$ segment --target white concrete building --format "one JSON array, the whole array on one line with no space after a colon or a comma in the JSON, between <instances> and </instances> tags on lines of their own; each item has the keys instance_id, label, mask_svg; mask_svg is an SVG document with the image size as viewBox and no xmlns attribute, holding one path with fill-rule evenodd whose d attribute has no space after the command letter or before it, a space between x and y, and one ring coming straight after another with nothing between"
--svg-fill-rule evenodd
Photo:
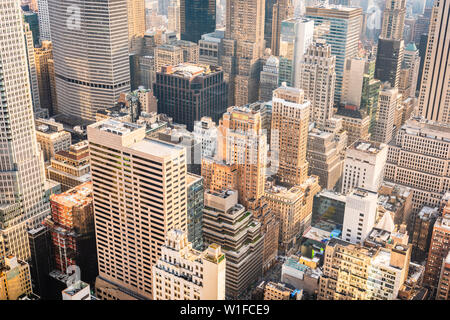
<instances>
[{"instance_id":1,"label":"white concrete building","mask_svg":"<svg viewBox=\"0 0 450 320\"><path fill-rule=\"evenodd\" d=\"M377 212L377 199L378 201L377 193L362 189L356 187L346 198L346 202L342 234L342 239L354 243L362 243L375 225Z\"/></svg>"},{"instance_id":2,"label":"white concrete building","mask_svg":"<svg viewBox=\"0 0 450 320\"><path fill-rule=\"evenodd\" d=\"M192 249L192 243L188 242L187 234L182 231L174 229L168 232L165 243L162 247L161 257L153 267L153 300L225 300L225 275L226 263L225 254L221 252L221 247L215 244L210 244L207 249L202 252Z\"/></svg>"},{"instance_id":3,"label":"white concrete building","mask_svg":"<svg viewBox=\"0 0 450 320\"><path fill-rule=\"evenodd\" d=\"M388 145L362 140L357 140L346 150L342 181L342 193L347 194L354 188L358 187L375 192L377 192L384 176L384 170L387 157Z\"/></svg>"}]
</instances>

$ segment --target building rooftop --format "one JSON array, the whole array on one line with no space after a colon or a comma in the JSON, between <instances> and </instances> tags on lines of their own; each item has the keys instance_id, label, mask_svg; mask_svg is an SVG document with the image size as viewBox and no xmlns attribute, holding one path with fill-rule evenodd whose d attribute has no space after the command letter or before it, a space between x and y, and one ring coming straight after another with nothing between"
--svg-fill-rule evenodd
<instances>
[{"instance_id":1,"label":"building rooftop","mask_svg":"<svg viewBox=\"0 0 450 320\"><path fill-rule=\"evenodd\" d=\"M51 195L50 199L54 202L67 207L81 206L86 204L92 200L93 185L91 181L84 183L73 188L63 193L59 194L55 194Z\"/></svg>"},{"instance_id":2,"label":"building rooftop","mask_svg":"<svg viewBox=\"0 0 450 320\"><path fill-rule=\"evenodd\" d=\"M370 141L362 140L356 140L348 149L355 150L369 154L376 154L381 150L382 144Z\"/></svg>"},{"instance_id":3,"label":"building rooftop","mask_svg":"<svg viewBox=\"0 0 450 320\"><path fill-rule=\"evenodd\" d=\"M187 63L183 63L175 66L163 66L161 73L175 75L188 79L191 79L201 75L206 75L215 72L220 71L220 68L206 65Z\"/></svg>"},{"instance_id":4,"label":"building rooftop","mask_svg":"<svg viewBox=\"0 0 450 320\"><path fill-rule=\"evenodd\" d=\"M271 195L273 195L281 197L287 200L294 201L300 199L303 194L304 194L302 189L298 186L294 186L290 188L287 188L283 186L275 185L269 189L265 190L265 192Z\"/></svg>"},{"instance_id":5,"label":"building rooftop","mask_svg":"<svg viewBox=\"0 0 450 320\"><path fill-rule=\"evenodd\" d=\"M162 157L160 158L168 157L173 155L174 151L184 150L185 149L181 146L163 142L159 140L153 139L144 139L138 142L137 142L130 146L131 149L142 152L149 153L157 157Z\"/></svg>"},{"instance_id":6,"label":"building rooftop","mask_svg":"<svg viewBox=\"0 0 450 320\"><path fill-rule=\"evenodd\" d=\"M122 122L110 119L105 120L105 121L98 123L95 127L100 130L115 134L121 136L125 135L134 131L142 127L138 125L126 122Z\"/></svg>"}]
</instances>

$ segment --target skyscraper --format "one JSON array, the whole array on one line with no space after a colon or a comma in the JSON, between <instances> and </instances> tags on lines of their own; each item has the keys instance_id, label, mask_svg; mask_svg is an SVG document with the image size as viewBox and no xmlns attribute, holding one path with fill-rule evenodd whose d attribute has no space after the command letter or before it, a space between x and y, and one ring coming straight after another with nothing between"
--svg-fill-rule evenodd
<instances>
[{"instance_id":1,"label":"skyscraper","mask_svg":"<svg viewBox=\"0 0 450 320\"><path fill-rule=\"evenodd\" d=\"M336 56L336 86L334 99L336 104L340 101L341 95L344 67L346 59L357 56L359 36L361 31L362 17L362 8L355 8L335 6L318 6L316 7L306 7L306 17L313 19L315 26L315 38L324 38L331 47L331 53Z\"/></svg>"},{"instance_id":2,"label":"skyscraper","mask_svg":"<svg viewBox=\"0 0 450 320\"><path fill-rule=\"evenodd\" d=\"M214 121L218 122L222 114L226 111L227 105L227 85L224 81L223 72L220 67L206 66L191 64L181 64L176 66L168 66L162 67L162 72L158 72L154 86L154 92L155 96L158 100L158 112L166 114L173 118L174 122L186 125L188 130L193 130L195 120L198 121L204 116L210 116Z\"/></svg>"},{"instance_id":3,"label":"skyscraper","mask_svg":"<svg viewBox=\"0 0 450 320\"><path fill-rule=\"evenodd\" d=\"M272 102L272 117L271 138L272 150L278 153L278 164L274 163L278 168L277 175L280 181L294 185L302 184L306 179L308 175L308 164L306 160L306 154L308 135L308 129L310 108L311 104L305 97L303 90L290 87L282 86L274 91Z\"/></svg>"},{"instance_id":4,"label":"skyscraper","mask_svg":"<svg viewBox=\"0 0 450 320\"><path fill-rule=\"evenodd\" d=\"M382 25L382 29L380 37L388 39L395 39L397 40L402 39L405 22L406 8L406 0L386 0L383 15Z\"/></svg>"},{"instance_id":5,"label":"skyscraper","mask_svg":"<svg viewBox=\"0 0 450 320\"><path fill-rule=\"evenodd\" d=\"M198 43L202 35L209 33L214 32L216 28L216 0L180 0L180 27L181 39Z\"/></svg>"},{"instance_id":6,"label":"skyscraper","mask_svg":"<svg viewBox=\"0 0 450 320\"><path fill-rule=\"evenodd\" d=\"M259 89L259 77L261 70L261 63L260 59L263 55L264 49L264 14L265 0L230 0L226 2L227 9L225 38L221 42L221 64L225 74L225 78L229 85L229 95L228 104L231 106L236 105L241 106L258 100Z\"/></svg>"},{"instance_id":7,"label":"skyscraper","mask_svg":"<svg viewBox=\"0 0 450 320\"><path fill-rule=\"evenodd\" d=\"M117 101L121 92L130 92L130 78L128 17L126 13L128 9L126 0L110 0L99 2L90 2L88 7L88 0L49 0L50 25L53 32L52 36L54 51L56 86L58 105L58 112L74 120L95 121L95 113L98 109L114 105Z\"/></svg>"},{"instance_id":8,"label":"skyscraper","mask_svg":"<svg viewBox=\"0 0 450 320\"><path fill-rule=\"evenodd\" d=\"M400 80L400 75L401 69L404 53L404 40L388 39L380 38L378 42L377 56L376 60L375 73L375 78L383 82L389 82L393 88L398 88Z\"/></svg>"},{"instance_id":9,"label":"skyscraper","mask_svg":"<svg viewBox=\"0 0 450 320\"><path fill-rule=\"evenodd\" d=\"M273 7L272 19L272 23L271 27L272 29L271 42L271 53L276 56L279 56L280 42L281 25L284 20L292 18L294 14L294 8L291 0L277 0Z\"/></svg>"},{"instance_id":10,"label":"skyscraper","mask_svg":"<svg viewBox=\"0 0 450 320\"><path fill-rule=\"evenodd\" d=\"M183 147L145 138L145 126L116 121L108 119L88 126L88 136L91 159L91 166L93 185L94 209L99 272L96 282L96 292L101 299L152 299L152 267L161 256L161 249L168 231L173 228L186 231L187 224L186 201L186 154Z\"/></svg>"},{"instance_id":11,"label":"skyscraper","mask_svg":"<svg viewBox=\"0 0 450 320\"><path fill-rule=\"evenodd\" d=\"M271 101L272 97L273 90L274 90L278 87L279 69L279 59L274 56L270 56L266 61L260 75L259 100L264 101Z\"/></svg>"},{"instance_id":12,"label":"skyscraper","mask_svg":"<svg viewBox=\"0 0 450 320\"><path fill-rule=\"evenodd\" d=\"M50 211L49 203L44 199L44 174L43 161L37 142L34 127L33 110L28 76L26 46L23 34L23 23L21 10L18 1L12 0L6 0L0 2L0 65L0 90L2 94L0 101L0 126L2 127L0 137L0 146L3 151L0 155L0 178L3 182L0 187L0 247L6 246L6 254L11 254L22 260L27 260L30 256L30 251L27 232L27 227L33 228L37 226Z\"/></svg>"},{"instance_id":13,"label":"skyscraper","mask_svg":"<svg viewBox=\"0 0 450 320\"><path fill-rule=\"evenodd\" d=\"M312 19L300 18L292 18L281 22L280 40L279 49L280 60L279 69L279 85L286 81L287 86L295 87L299 88L300 76L301 76L300 65L303 61L303 57L309 46L313 41L314 27L314 23Z\"/></svg>"},{"instance_id":14,"label":"skyscraper","mask_svg":"<svg viewBox=\"0 0 450 320\"><path fill-rule=\"evenodd\" d=\"M392 139L394 135L394 116L398 107L401 105L401 100L402 96L399 92L398 88L393 88L387 83L385 83L380 92L379 97L377 112L377 119L375 123L374 129L372 133L371 140L382 143L388 144ZM397 130L400 128L396 128Z\"/></svg>"},{"instance_id":15,"label":"skyscraper","mask_svg":"<svg viewBox=\"0 0 450 320\"><path fill-rule=\"evenodd\" d=\"M38 6L38 15L39 21L40 39L42 40L46 40L51 41L50 23L49 18L48 0L37 0Z\"/></svg>"},{"instance_id":16,"label":"skyscraper","mask_svg":"<svg viewBox=\"0 0 450 320\"><path fill-rule=\"evenodd\" d=\"M336 75L335 71L336 61L336 57L332 55L330 45L326 44L324 40L319 40L309 46L304 56L300 66L300 75L299 87L304 91L306 99L311 102L310 121L315 123L317 127L324 128L327 124L333 114L334 92Z\"/></svg>"},{"instance_id":17,"label":"skyscraper","mask_svg":"<svg viewBox=\"0 0 450 320\"><path fill-rule=\"evenodd\" d=\"M450 1L436 0L433 8L429 31L428 42L424 65L423 74L419 98L419 112L425 119L450 123L450 67L448 62L448 58L450 54L450 34L449 30L450 10Z\"/></svg>"},{"instance_id":18,"label":"skyscraper","mask_svg":"<svg viewBox=\"0 0 450 320\"><path fill-rule=\"evenodd\" d=\"M130 54L134 54L139 53L143 45L144 34L146 30L145 25L145 0L126 0L128 9L128 18L129 50Z\"/></svg>"}]
</instances>

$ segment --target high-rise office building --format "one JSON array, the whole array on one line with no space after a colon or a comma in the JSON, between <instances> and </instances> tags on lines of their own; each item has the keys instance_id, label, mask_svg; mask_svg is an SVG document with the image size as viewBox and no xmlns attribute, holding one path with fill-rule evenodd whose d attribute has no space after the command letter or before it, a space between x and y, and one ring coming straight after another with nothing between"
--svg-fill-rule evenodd
<instances>
[{"instance_id":1,"label":"high-rise office building","mask_svg":"<svg viewBox=\"0 0 450 320\"><path fill-rule=\"evenodd\" d=\"M270 46L271 50L271 54L276 55L274 56L279 56L280 52L280 41L281 27L282 21L293 18L294 12L294 8L291 0L278 0L273 6L272 11L273 9L272 16L272 22L271 29L272 27L271 38L271 44Z\"/></svg>"},{"instance_id":2,"label":"high-rise office building","mask_svg":"<svg viewBox=\"0 0 450 320\"><path fill-rule=\"evenodd\" d=\"M405 48L400 80L399 90L402 95L404 99L410 97L416 97L416 88L418 83L418 79L420 64L421 59L419 55L419 51L414 43L409 43Z\"/></svg>"},{"instance_id":3,"label":"high-rise office building","mask_svg":"<svg viewBox=\"0 0 450 320\"><path fill-rule=\"evenodd\" d=\"M51 96L55 89L54 86L55 81L54 68L52 68L53 60L53 47L51 41L42 41L41 47L34 49L36 69L37 75L37 79L39 91L40 105L42 109L47 109L49 115L53 115L56 111L56 104L54 107L53 102L56 98L56 97Z\"/></svg>"},{"instance_id":4,"label":"high-rise office building","mask_svg":"<svg viewBox=\"0 0 450 320\"><path fill-rule=\"evenodd\" d=\"M332 55L330 45L326 44L324 40L319 40L309 46L304 56L300 66L300 77L299 86L304 92L306 99L310 101L311 105L310 110L310 122L314 122L317 127L324 128L333 114L334 94L336 74L335 70L336 62L336 57Z\"/></svg>"},{"instance_id":5,"label":"high-rise office building","mask_svg":"<svg viewBox=\"0 0 450 320\"><path fill-rule=\"evenodd\" d=\"M336 74L335 103L339 102L341 97L343 74L346 59L356 56L358 52L358 44L362 21L362 8L355 8L329 5L331 6L306 7L306 17L314 20L315 30L315 38L323 38L331 47L331 54L336 56Z\"/></svg>"},{"instance_id":6,"label":"high-rise office building","mask_svg":"<svg viewBox=\"0 0 450 320\"><path fill-rule=\"evenodd\" d=\"M377 119L371 136L371 140L377 142L388 144L394 136L394 118L396 111L401 104L402 95L399 92L398 88L392 88L389 83L385 83L380 91L379 96L377 111ZM400 128L396 128L397 130Z\"/></svg>"},{"instance_id":7,"label":"high-rise office building","mask_svg":"<svg viewBox=\"0 0 450 320\"><path fill-rule=\"evenodd\" d=\"M437 121L448 123L450 122L450 68L448 62L448 58L450 54L450 32L448 32L448 28L450 17L450 1L435 1L432 13L428 37L428 43L425 58L419 98L419 109L418 113L427 119Z\"/></svg>"},{"instance_id":8,"label":"high-rise office building","mask_svg":"<svg viewBox=\"0 0 450 320\"><path fill-rule=\"evenodd\" d=\"M226 258L219 245L212 243L202 252L194 249L185 232L173 229L168 232L165 243L161 248L161 257L153 267L153 282L155 283L153 291L153 300L225 300Z\"/></svg>"},{"instance_id":9,"label":"high-rise office building","mask_svg":"<svg viewBox=\"0 0 450 320\"><path fill-rule=\"evenodd\" d=\"M2 67L0 71L0 90L2 94L0 105L2 112L0 116L0 123L2 133L0 137L0 144L5 151L0 156L0 177L3 182L0 188L0 215L1 219L0 228L0 247L6 246L6 255L14 255L20 260L27 260L30 256L27 229L36 227L50 211L50 207L44 196L44 174L43 161L37 142L34 126L33 111L29 81L28 77L26 45L23 33L23 21L19 2L14 0L8 0L0 2L0 49L0 63Z\"/></svg>"},{"instance_id":10,"label":"high-rise office building","mask_svg":"<svg viewBox=\"0 0 450 320\"><path fill-rule=\"evenodd\" d=\"M173 118L174 123L186 124L188 130L192 131L194 126L194 121L199 121L202 117L207 116L211 117L214 121L218 122L222 114L226 111L227 105L227 85L224 80L224 76L223 71L219 67L190 64L181 64L176 66L170 66L162 67L162 71L157 73L156 81L154 85L154 94L158 101L158 112L163 113Z\"/></svg>"},{"instance_id":11,"label":"high-rise office building","mask_svg":"<svg viewBox=\"0 0 450 320\"><path fill-rule=\"evenodd\" d=\"M180 4L180 27L181 39L193 42L197 44L203 35L209 33L214 32L216 28L216 0L179 0Z\"/></svg>"},{"instance_id":12,"label":"high-rise office building","mask_svg":"<svg viewBox=\"0 0 450 320\"><path fill-rule=\"evenodd\" d=\"M380 38L378 42L376 63L375 72L375 78L383 82L389 82L394 89L399 87L401 67L402 65L404 53L404 42L402 39L398 40L394 39L388 39Z\"/></svg>"},{"instance_id":13,"label":"high-rise office building","mask_svg":"<svg viewBox=\"0 0 450 320\"><path fill-rule=\"evenodd\" d=\"M23 32L25 40L26 47L26 51L28 63L27 62L31 93L32 97L33 107L35 114L39 113L40 109L41 109L39 93L38 77L37 75L35 55L34 48L32 32L30 28L29 24L24 22L23 26L24 28Z\"/></svg>"},{"instance_id":14,"label":"high-rise office building","mask_svg":"<svg viewBox=\"0 0 450 320\"><path fill-rule=\"evenodd\" d=\"M446 259L450 251L450 214L447 213L438 218L433 228L433 233L431 239L430 248L428 254L423 283L430 287L434 293L438 287L441 274L441 270L443 266L443 263Z\"/></svg>"},{"instance_id":15,"label":"high-rise office building","mask_svg":"<svg viewBox=\"0 0 450 320\"><path fill-rule=\"evenodd\" d=\"M347 148L345 156L342 183L342 193L347 194L354 188L358 187L367 190L374 192L377 192L383 180L388 148L386 144L382 144L369 141L357 140L352 145Z\"/></svg>"},{"instance_id":16,"label":"high-rise office building","mask_svg":"<svg viewBox=\"0 0 450 320\"><path fill-rule=\"evenodd\" d=\"M294 185L302 184L307 179L308 173L308 164L306 160L307 143L308 137L309 116L311 104L305 97L303 90L290 87L283 86L274 91L272 103L271 147L273 151L278 153L278 159L274 159L272 165L278 167L276 174L279 180Z\"/></svg>"},{"instance_id":17,"label":"high-rise office building","mask_svg":"<svg viewBox=\"0 0 450 320\"><path fill-rule=\"evenodd\" d=\"M171 1L168 7L168 17L167 15L168 21L168 30L173 31L177 34L177 39L181 39L180 36L180 2L177 0L171 0Z\"/></svg>"},{"instance_id":18,"label":"high-rise office building","mask_svg":"<svg viewBox=\"0 0 450 320\"><path fill-rule=\"evenodd\" d=\"M259 98L259 100L264 101L271 101L273 92L278 86L279 76L279 59L274 56L270 56L266 61L260 74Z\"/></svg>"},{"instance_id":19,"label":"high-rise office building","mask_svg":"<svg viewBox=\"0 0 450 320\"><path fill-rule=\"evenodd\" d=\"M104 299L151 299L153 287L152 276L152 267L161 256L161 249L168 231L174 228L186 231L187 224L186 201L186 157L184 148L155 140L145 139L146 127L128 123L120 122L108 119L88 126L88 134L93 186L95 225L97 244L99 275L96 281L96 292L98 297Z\"/></svg>"},{"instance_id":20,"label":"high-rise office building","mask_svg":"<svg viewBox=\"0 0 450 320\"><path fill-rule=\"evenodd\" d=\"M218 146L217 159L225 161L225 163L231 165L235 164L237 168L239 203L249 208L250 202L260 199L264 195L265 174L265 170L267 158L267 137L265 133L262 129L262 120L261 113L253 110L247 106L241 107L229 107L227 111L223 116L219 123L218 130Z\"/></svg>"},{"instance_id":21,"label":"high-rise office building","mask_svg":"<svg viewBox=\"0 0 450 320\"><path fill-rule=\"evenodd\" d=\"M146 30L145 25L145 0L126 0L127 4L128 22L128 28L129 50L129 54L138 54L142 48L143 42L144 34Z\"/></svg>"},{"instance_id":22,"label":"high-rise office building","mask_svg":"<svg viewBox=\"0 0 450 320\"><path fill-rule=\"evenodd\" d=\"M387 39L394 39L398 40L403 38L403 32L405 24L406 6L406 0L386 0L384 10L383 12L382 29L380 37Z\"/></svg>"},{"instance_id":23,"label":"high-rise office building","mask_svg":"<svg viewBox=\"0 0 450 320\"><path fill-rule=\"evenodd\" d=\"M257 101L259 92L258 88L261 69L261 63L260 59L264 53L264 10L265 0L230 0L226 2L226 25L225 36L221 43L221 62L225 75L225 79L228 83L229 87L229 94L228 103L231 107L235 105L240 106Z\"/></svg>"},{"instance_id":24,"label":"high-rise office building","mask_svg":"<svg viewBox=\"0 0 450 320\"><path fill-rule=\"evenodd\" d=\"M121 92L130 92L130 73L128 33L127 0L113 0L91 3L85 0L66 1L54 0L48 0L54 52L56 87L58 106L58 112L74 121L95 121L95 111L101 108L114 105L118 99ZM104 15L105 20L97 18ZM74 14L75 6L79 10Z\"/></svg>"},{"instance_id":25,"label":"high-rise office building","mask_svg":"<svg viewBox=\"0 0 450 320\"><path fill-rule=\"evenodd\" d=\"M278 0L265 0L265 10L264 31L264 37L266 44L266 48L270 48L272 41L272 31L273 11L273 7L277 1Z\"/></svg>"},{"instance_id":26,"label":"high-rise office building","mask_svg":"<svg viewBox=\"0 0 450 320\"><path fill-rule=\"evenodd\" d=\"M42 40L46 40L51 41L50 21L49 18L49 6L48 4L49 0L37 0L38 8L39 27L40 33L40 39Z\"/></svg>"},{"instance_id":27,"label":"high-rise office building","mask_svg":"<svg viewBox=\"0 0 450 320\"><path fill-rule=\"evenodd\" d=\"M204 192L203 177L190 173L188 173L186 177L187 199L187 240L191 243L193 248L197 250L203 250L203 220L204 198Z\"/></svg>"},{"instance_id":28,"label":"high-rise office building","mask_svg":"<svg viewBox=\"0 0 450 320\"><path fill-rule=\"evenodd\" d=\"M300 65L303 61L303 57L311 43L313 42L314 28L314 23L312 19L300 18L292 18L281 22L280 41L280 51L279 80L278 84L281 85L284 81L289 86L299 88L300 76L301 76Z\"/></svg>"},{"instance_id":29,"label":"high-rise office building","mask_svg":"<svg viewBox=\"0 0 450 320\"><path fill-rule=\"evenodd\" d=\"M238 203L238 198L236 190L226 190L221 192L205 191L205 198L204 221L204 235L205 245L216 244L220 246L226 257L225 292L228 297L236 298L241 294L262 275L263 251L263 241L264 236L261 233L261 224L255 221L251 212L246 210L245 207Z\"/></svg>"},{"instance_id":30,"label":"high-rise office building","mask_svg":"<svg viewBox=\"0 0 450 320\"><path fill-rule=\"evenodd\" d=\"M32 33L33 40L33 44L35 47L39 46L40 40L39 21L37 12L24 11L23 13L25 22L28 24Z\"/></svg>"}]
</instances>

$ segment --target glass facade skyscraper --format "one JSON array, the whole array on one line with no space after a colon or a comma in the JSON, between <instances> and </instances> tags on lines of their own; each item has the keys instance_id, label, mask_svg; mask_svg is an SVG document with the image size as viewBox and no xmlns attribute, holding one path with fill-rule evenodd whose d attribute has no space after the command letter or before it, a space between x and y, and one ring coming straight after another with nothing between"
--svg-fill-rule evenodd
<instances>
[{"instance_id":1,"label":"glass facade skyscraper","mask_svg":"<svg viewBox=\"0 0 450 320\"><path fill-rule=\"evenodd\" d=\"M339 103L342 91L343 73L346 59L355 56L358 51L358 44L362 23L362 9L358 8L331 6L321 6L317 7L306 7L306 17L314 20L315 30L315 39L325 39L327 43L331 46L332 54L336 56L336 72L335 103Z\"/></svg>"},{"instance_id":2,"label":"glass facade skyscraper","mask_svg":"<svg viewBox=\"0 0 450 320\"><path fill-rule=\"evenodd\" d=\"M214 32L216 27L216 0L180 0L180 27L181 39L197 43L203 34Z\"/></svg>"}]
</instances>

